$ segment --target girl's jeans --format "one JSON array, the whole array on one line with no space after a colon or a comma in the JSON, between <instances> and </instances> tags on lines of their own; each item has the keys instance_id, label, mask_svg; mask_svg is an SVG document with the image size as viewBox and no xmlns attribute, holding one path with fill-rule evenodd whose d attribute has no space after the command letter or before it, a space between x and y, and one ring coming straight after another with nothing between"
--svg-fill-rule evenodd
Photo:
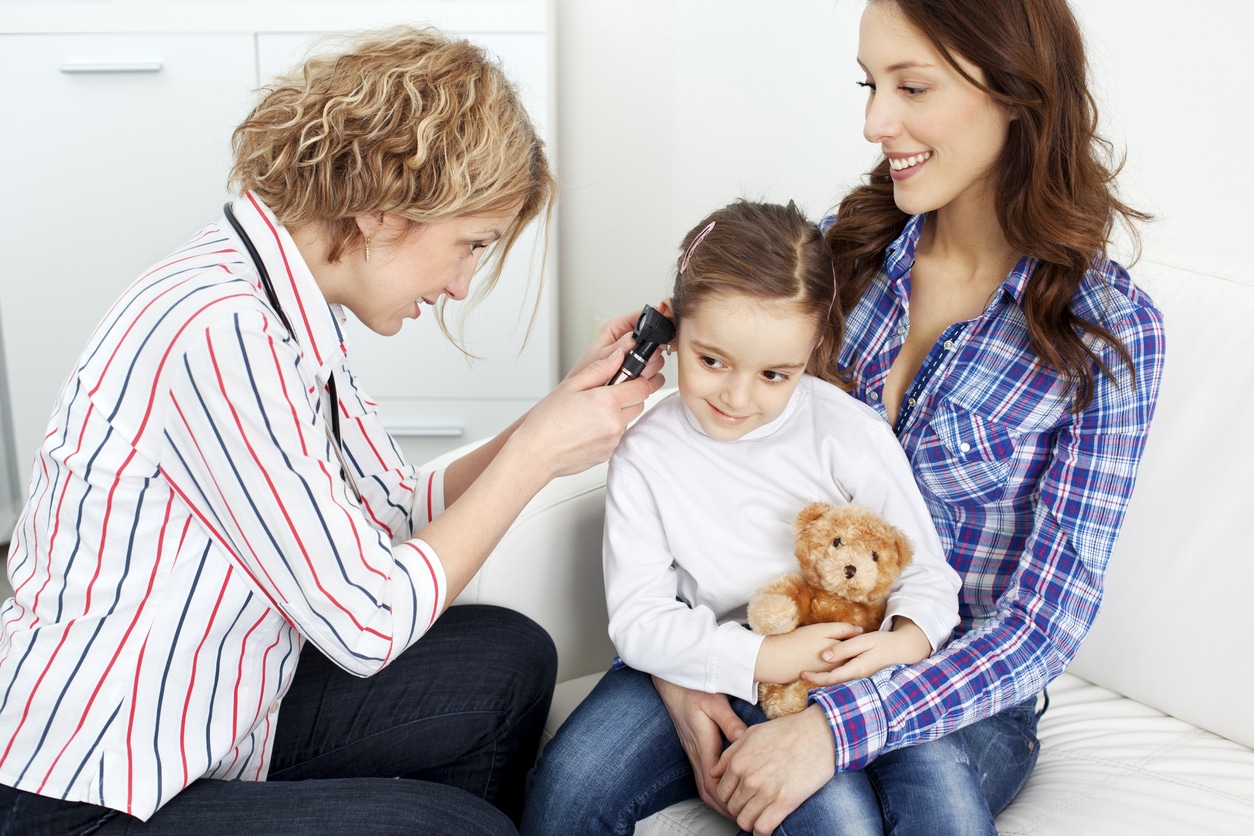
<instances>
[{"instance_id":1,"label":"girl's jeans","mask_svg":"<svg viewBox=\"0 0 1254 836\"><path fill-rule=\"evenodd\" d=\"M789 836L804 834L924 834L928 836L996 834L992 819L1020 790L1038 757L1034 700L937 740L884 753L862 771L840 773L789 816L775 833ZM627 667L608 672L548 745L528 780L527 803L521 830L524 836L550 836L554 834L632 834L636 822L674 803L699 796L693 774L669 716L648 675ZM732 707L747 724L766 721L759 707L733 698Z\"/></svg>"}]
</instances>

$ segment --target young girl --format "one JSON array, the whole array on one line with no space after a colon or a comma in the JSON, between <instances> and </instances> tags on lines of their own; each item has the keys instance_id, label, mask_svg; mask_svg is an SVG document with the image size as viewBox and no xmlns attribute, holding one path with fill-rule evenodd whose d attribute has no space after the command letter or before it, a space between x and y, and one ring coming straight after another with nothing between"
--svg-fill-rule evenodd
<instances>
[{"instance_id":1,"label":"young girl","mask_svg":"<svg viewBox=\"0 0 1254 836\"><path fill-rule=\"evenodd\" d=\"M695 771L653 682L733 696L732 705L745 723L765 720L755 701L757 682L793 682L805 672L844 666L850 676L868 675L886 666L919 662L945 643L957 620L957 576L945 562L935 530L899 445L884 420L832 383L807 375L833 302L831 262L819 229L794 207L739 202L713 213L686 236L670 309L677 323L678 393L660 402L628 431L609 465L604 557L610 628L620 659L547 747L530 780L524 833L630 833L635 822L674 802L702 795L711 783L712 761ZM905 531L915 546L915 559L893 587L883 630L860 635L848 625L824 624L765 639L744 627L747 600L756 589L780 573L794 571L792 519L805 504L816 499L869 506ZM739 718L721 719L730 739ZM820 654L835 647L837 655L825 662Z\"/></svg>"}]
</instances>

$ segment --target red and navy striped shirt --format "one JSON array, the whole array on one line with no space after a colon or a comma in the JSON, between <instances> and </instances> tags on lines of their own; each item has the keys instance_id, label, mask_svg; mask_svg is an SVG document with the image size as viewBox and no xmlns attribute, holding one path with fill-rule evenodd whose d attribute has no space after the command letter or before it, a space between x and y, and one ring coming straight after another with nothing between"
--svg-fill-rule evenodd
<instances>
[{"instance_id":1,"label":"red and navy striped shirt","mask_svg":"<svg viewBox=\"0 0 1254 836\"><path fill-rule=\"evenodd\" d=\"M15 594L0 611L0 783L43 795L104 805L145 819L192 781L203 777L264 780L279 704L291 681L305 640L345 669L363 677L379 670L427 631L445 604L445 577L437 555L414 533L443 510L442 472L420 474L405 461L347 368L341 310L328 305L288 233L256 198L246 193L233 210L259 252L295 333L288 333L263 294L255 266L225 220L210 226L131 285L98 327L60 394L33 468L28 499L13 536L8 568ZM339 409L344 451L362 499L346 486L326 429L328 408ZM340 402L331 406L325 384L335 370Z\"/></svg>"},{"instance_id":2,"label":"red and navy striped shirt","mask_svg":"<svg viewBox=\"0 0 1254 836\"><path fill-rule=\"evenodd\" d=\"M1165 337L1162 314L1116 262L1100 259L1091 266L1072 299L1072 312L1111 331L1129 352L1135 374L1106 342L1090 341L1114 377L1095 370L1093 401L1081 412L1072 412L1074 388L1032 351L1021 301L1038 262L1026 256L1016 265L978 318L951 326L936 343L904 398L895 430L907 454L951 564L961 575L960 624L950 645L918 665L885 669L871 678L814 691L812 696L825 710L836 741L838 770L861 768L879 753L938 737L1037 695L1070 661L1095 618L1101 599L1104 573L1130 498L1157 396L1164 361ZM914 216L887 252L883 269L850 314L839 361L857 374L856 396L886 416L880 393L909 328L910 271L925 216Z\"/></svg>"}]
</instances>

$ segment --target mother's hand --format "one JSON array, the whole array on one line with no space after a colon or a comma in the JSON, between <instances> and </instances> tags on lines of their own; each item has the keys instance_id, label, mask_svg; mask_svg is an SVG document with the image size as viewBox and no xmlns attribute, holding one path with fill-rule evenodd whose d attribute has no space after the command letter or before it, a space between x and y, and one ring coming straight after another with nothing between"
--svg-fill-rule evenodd
<instances>
[{"instance_id":1,"label":"mother's hand","mask_svg":"<svg viewBox=\"0 0 1254 836\"><path fill-rule=\"evenodd\" d=\"M825 715L819 706L811 705L801 712L751 726L723 752L710 774L718 780L716 795L729 818L733 818L741 829L762 836L773 833L786 817L835 775L835 754L832 734Z\"/></svg>"},{"instance_id":2,"label":"mother's hand","mask_svg":"<svg viewBox=\"0 0 1254 836\"><path fill-rule=\"evenodd\" d=\"M730 820L733 816L716 795L717 779L710 774L723 751L726 740L737 740L748 726L733 712L727 695L702 692L680 687L654 676L653 683L669 713L683 748L690 762L702 801Z\"/></svg>"}]
</instances>

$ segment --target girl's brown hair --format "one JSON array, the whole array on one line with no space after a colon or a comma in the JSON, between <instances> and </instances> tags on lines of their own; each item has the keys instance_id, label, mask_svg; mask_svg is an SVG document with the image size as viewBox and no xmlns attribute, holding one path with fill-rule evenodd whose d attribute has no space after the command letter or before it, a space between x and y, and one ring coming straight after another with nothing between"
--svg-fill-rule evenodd
<instances>
[{"instance_id":1,"label":"girl's brown hair","mask_svg":"<svg viewBox=\"0 0 1254 836\"><path fill-rule=\"evenodd\" d=\"M844 377L835 371L834 355L844 334L839 310L834 309L832 261L820 229L791 202L785 205L740 200L710 214L688 232L683 241L671 298L675 321L679 323L709 297L726 294L793 304L801 315L811 318L816 330L826 321L829 328L810 360L810 371L840 385L845 385Z\"/></svg>"},{"instance_id":2,"label":"girl's brown hair","mask_svg":"<svg viewBox=\"0 0 1254 836\"><path fill-rule=\"evenodd\" d=\"M277 78L233 136L234 164L229 178L236 189L253 191L285 226L323 223L331 241L327 258L334 262L364 243L354 217L379 211L392 212L419 224L521 206L518 216L492 251L492 265L477 295L490 291L499 277L502 262L530 220L550 213L556 186L542 144L516 90L500 67L479 47L431 29L397 27L357 36L337 51L311 56L295 72Z\"/></svg>"},{"instance_id":3,"label":"girl's brown hair","mask_svg":"<svg viewBox=\"0 0 1254 836\"><path fill-rule=\"evenodd\" d=\"M1149 218L1116 198L1113 182L1122 164L1112 162L1109 144L1097 135L1097 108L1087 84L1087 65L1080 28L1065 0L869 0L873 3L892 3L960 74L1014 114L1005 146L991 173L999 222L1008 243L1040 262L1026 289L1023 304L1031 346L1044 363L1056 368L1075 384L1074 408L1081 410L1092 400L1094 366L1107 376L1112 373L1085 337L1096 337L1109 343L1130 366L1131 358L1116 336L1099 324L1078 318L1071 308L1071 299L1095 258L1104 258L1115 220L1122 220L1136 241L1134 222ZM846 311L856 304L882 266L885 248L898 236L909 218L895 206L888 162L883 159L869 175L865 184L844 197L826 237L833 251L840 300ZM959 55L983 71L983 81L969 75L954 58Z\"/></svg>"}]
</instances>

